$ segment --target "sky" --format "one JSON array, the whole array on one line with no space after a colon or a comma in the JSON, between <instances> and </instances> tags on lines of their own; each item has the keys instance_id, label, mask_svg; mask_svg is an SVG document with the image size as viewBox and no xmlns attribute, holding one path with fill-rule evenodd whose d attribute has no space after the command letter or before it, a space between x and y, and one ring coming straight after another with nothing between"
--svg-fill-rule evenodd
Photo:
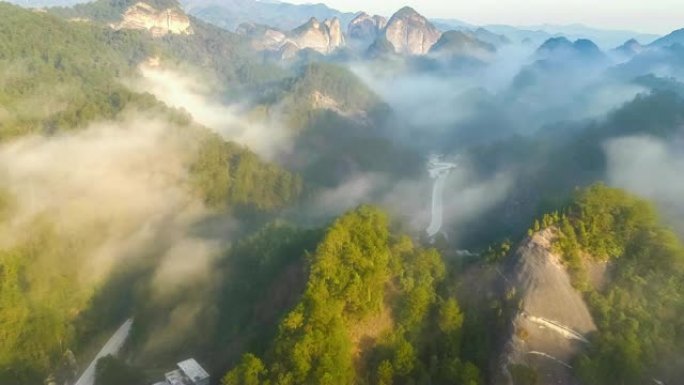
<instances>
[{"instance_id":1,"label":"sky","mask_svg":"<svg viewBox=\"0 0 684 385\"><path fill-rule=\"evenodd\" d=\"M546 24L572 24L579 23L590 26L608 29L620 29L646 33L665 34L677 29L684 28L684 0L471 0L465 1L451 0L323 0L328 6L344 11L364 11L388 16L398 9L406 5L411 6L424 15L431 18L452 18L479 25L492 24L504 24L522 26ZM288 0L288 2L302 4L322 1L300 0Z\"/></svg>"}]
</instances>

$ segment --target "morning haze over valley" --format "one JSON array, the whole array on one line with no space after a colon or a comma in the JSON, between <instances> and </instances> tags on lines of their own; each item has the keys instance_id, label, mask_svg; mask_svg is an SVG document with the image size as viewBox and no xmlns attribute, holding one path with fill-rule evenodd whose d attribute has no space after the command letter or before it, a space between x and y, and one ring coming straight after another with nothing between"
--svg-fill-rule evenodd
<instances>
[{"instance_id":1,"label":"morning haze over valley","mask_svg":"<svg viewBox=\"0 0 684 385\"><path fill-rule=\"evenodd\" d=\"M325 4L268 0L0 0L0 385L681 385L684 371L684 5L672 0L590 2L583 0L462 3L331 0Z\"/></svg>"}]
</instances>

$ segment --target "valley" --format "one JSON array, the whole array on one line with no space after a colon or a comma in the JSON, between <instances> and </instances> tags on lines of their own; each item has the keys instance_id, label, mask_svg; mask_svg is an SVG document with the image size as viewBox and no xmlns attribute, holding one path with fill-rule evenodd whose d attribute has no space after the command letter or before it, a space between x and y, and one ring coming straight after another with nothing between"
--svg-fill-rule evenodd
<instances>
[{"instance_id":1,"label":"valley","mask_svg":"<svg viewBox=\"0 0 684 385\"><path fill-rule=\"evenodd\" d=\"M684 33L679 29L666 34L549 23L532 27L469 22L406 5L385 14L375 4L356 11L338 10L331 5L248 0L18 0L0 3L0 385L609 385L678 384L684 371L684 182Z\"/></svg>"}]
</instances>

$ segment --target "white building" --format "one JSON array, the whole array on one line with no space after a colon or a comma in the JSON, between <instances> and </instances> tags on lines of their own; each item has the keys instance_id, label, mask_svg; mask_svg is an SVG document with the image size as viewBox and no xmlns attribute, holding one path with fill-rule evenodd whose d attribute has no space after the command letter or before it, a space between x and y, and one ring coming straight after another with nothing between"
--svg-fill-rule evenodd
<instances>
[{"instance_id":1,"label":"white building","mask_svg":"<svg viewBox=\"0 0 684 385\"><path fill-rule=\"evenodd\" d=\"M165 381L154 385L209 385L210 377L206 370L202 368L196 360L191 359L190 359L177 363L178 369L165 374Z\"/></svg>"}]
</instances>

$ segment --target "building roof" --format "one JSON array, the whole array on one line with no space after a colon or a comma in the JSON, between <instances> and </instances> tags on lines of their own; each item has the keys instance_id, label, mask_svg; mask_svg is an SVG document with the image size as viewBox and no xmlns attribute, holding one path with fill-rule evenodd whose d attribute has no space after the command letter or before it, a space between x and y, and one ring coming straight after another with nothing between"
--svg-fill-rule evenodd
<instances>
[{"instance_id":1,"label":"building roof","mask_svg":"<svg viewBox=\"0 0 684 385\"><path fill-rule=\"evenodd\" d=\"M177 366L184 372L186 376L194 382L197 382L209 378L209 374L198 364L196 360L192 359L189 359L178 363Z\"/></svg>"},{"instance_id":2,"label":"building roof","mask_svg":"<svg viewBox=\"0 0 684 385\"><path fill-rule=\"evenodd\" d=\"M184 375L182 370L175 370L165 374L165 377L168 384L173 385L186 385L185 381L184 380Z\"/></svg>"}]
</instances>

